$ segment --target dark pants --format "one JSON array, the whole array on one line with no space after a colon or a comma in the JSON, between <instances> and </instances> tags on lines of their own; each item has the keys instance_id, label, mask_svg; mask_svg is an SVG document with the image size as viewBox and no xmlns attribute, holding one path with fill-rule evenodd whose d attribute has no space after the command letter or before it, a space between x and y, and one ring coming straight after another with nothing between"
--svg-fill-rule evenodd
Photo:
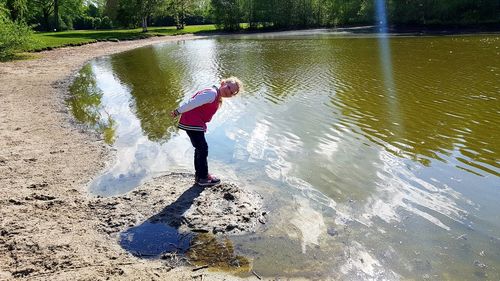
<instances>
[{"instance_id":1,"label":"dark pants","mask_svg":"<svg viewBox=\"0 0 500 281\"><path fill-rule=\"evenodd\" d=\"M204 179L208 177L208 165L207 161L208 153L208 146L205 137L205 133L201 131L194 131L186 130L186 134L187 133L195 150L194 157L194 165L196 173L195 174L199 179Z\"/></svg>"}]
</instances>

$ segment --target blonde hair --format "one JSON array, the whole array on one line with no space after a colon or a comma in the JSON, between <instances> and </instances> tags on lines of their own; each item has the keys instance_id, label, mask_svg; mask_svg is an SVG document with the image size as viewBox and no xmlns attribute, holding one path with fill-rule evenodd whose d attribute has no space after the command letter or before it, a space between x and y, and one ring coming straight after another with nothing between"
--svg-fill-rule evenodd
<instances>
[{"instance_id":1,"label":"blonde hair","mask_svg":"<svg viewBox=\"0 0 500 281\"><path fill-rule=\"evenodd\" d=\"M222 80L221 82L224 82L226 84L230 84L237 85L238 89L237 93L239 93L243 91L243 84L237 77L231 76L231 77L223 79Z\"/></svg>"}]
</instances>

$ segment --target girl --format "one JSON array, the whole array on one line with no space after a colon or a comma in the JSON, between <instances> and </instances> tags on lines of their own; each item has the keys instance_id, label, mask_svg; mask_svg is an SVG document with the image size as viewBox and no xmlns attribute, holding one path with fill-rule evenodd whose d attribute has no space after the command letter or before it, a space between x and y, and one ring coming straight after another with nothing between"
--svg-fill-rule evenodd
<instances>
[{"instance_id":1,"label":"girl","mask_svg":"<svg viewBox=\"0 0 500 281\"><path fill-rule=\"evenodd\" d=\"M207 161L208 151L208 146L205 137L205 133L207 129L206 123L210 121L219 108L222 102L222 98L229 98L234 96L241 91L243 86L241 81L235 77L232 77L222 80L219 87L215 86L198 91L191 99L172 112L170 116L175 117L181 114L178 127L186 132L190 139L192 144L195 149L194 157L195 177L195 182L201 186L212 186L220 183L220 179L208 173L208 165Z\"/></svg>"}]
</instances>

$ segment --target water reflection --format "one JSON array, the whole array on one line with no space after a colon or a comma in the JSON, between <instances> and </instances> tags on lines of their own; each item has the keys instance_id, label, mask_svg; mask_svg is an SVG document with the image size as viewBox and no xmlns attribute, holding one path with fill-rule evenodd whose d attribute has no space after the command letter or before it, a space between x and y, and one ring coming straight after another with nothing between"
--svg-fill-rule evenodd
<instances>
[{"instance_id":1,"label":"water reflection","mask_svg":"<svg viewBox=\"0 0 500 281\"><path fill-rule=\"evenodd\" d=\"M130 104L134 114L141 123L141 127L144 135L151 141L167 141L170 137L176 124L174 119L170 118L170 112L175 109L179 99L183 97L182 87L183 77L186 72L184 65L174 60L170 60L166 61L166 56L161 57L155 49L141 48L124 56L119 58L115 57L110 57L111 71L123 86L127 87L131 97Z\"/></svg>"},{"instance_id":2,"label":"water reflection","mask_svg":"<svg viewBox=\"0 0 500 281\"><path fill-rule=\"evenodd\" d=\"M95 80L95 88L102 92L100 102L116 123L116 163L92 184L92 191L101 194L118 194L132 189L145 179L176 169L192 169L192 148L184 133L177 134L167 113L197 90L230 75L236 75L245 80L247 92L224 102L221 109L211 122L207 136L210 147L210 170L228 180L236 180L264 195L272 215L269 224L260 233L234 238L236 250L254 258L254 268L266 276L274 276L278 273L321 279L325 277L393 280L401 277L417 279L436 275L438 279L476 278L474 259L495 269L500 260L500 228L498 214L500 141L498 132L500 116L498 59L499 38L493 36L436 37L391 37L382 45L376 36L348 37L330 36L301 37L271 35L268 39L264 36L226 37L161 45L137 50L92 62L90 70ZM388 57L392 66L390 84L386 80ZM487 270L490 278L498 277L494 270Z\"/></svg>"},{"instance_id":3,"label":"water reflection","mask_svg":"<svg viewBox=\"0 0 500 281\"><path fill-rule=\"evenodd\" d=\"M70 92L72 93L72 97L67 100L68 105L74 117L82 123L90 126L99 132L103 134L105 142L109 144L113 143L116 136L115 131L115 122L113 119L103 106L101 100L104 92L97 86L95 73L94 73L90 64L84 66L76 77L70 88Z\"/></svg>"}]
</instances>

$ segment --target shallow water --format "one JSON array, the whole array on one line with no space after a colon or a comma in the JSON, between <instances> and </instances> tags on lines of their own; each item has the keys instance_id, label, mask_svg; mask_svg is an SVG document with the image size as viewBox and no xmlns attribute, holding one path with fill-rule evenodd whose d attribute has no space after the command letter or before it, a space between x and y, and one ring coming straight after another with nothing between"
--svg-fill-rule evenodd
<instances>
[{"instance_id":1,"label":"shallow water","mask_svg":"<svg viewBox=\"0 0 500 281\"><path fill-rule=\"evenodd\" d=\"M253 259L253 270L264 276L300 276L312 278L365 279L495 280L500 279L500 162L500 38L496 35L430 37L399 37L355 36L318 32L308 34L273 34L214 38L156 45L94 60L84 67L72 88L75 97L69 102L76 117L105 133L105 138L116 150L116 162L90 185L91 192L102 195L115 195L129 191L144 181L172 170L191 170L193 150L185 133L177 131L168 113L198 90L232 74L240 77L246 84L246 92L225 102L210 124L208 134L210 171L226 180L235 181L262 194L270 211L269 222L258 233L231 238L238 252Z\"/></svg>"}]
</instances>

